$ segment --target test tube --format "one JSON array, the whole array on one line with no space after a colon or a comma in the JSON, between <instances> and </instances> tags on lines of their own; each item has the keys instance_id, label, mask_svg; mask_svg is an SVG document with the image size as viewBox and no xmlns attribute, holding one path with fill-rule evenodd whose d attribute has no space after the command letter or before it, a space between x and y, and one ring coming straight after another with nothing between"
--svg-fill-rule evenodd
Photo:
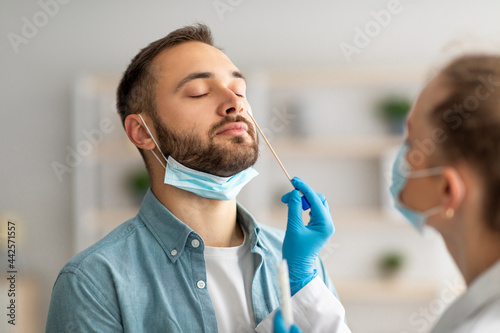
<instances>
[{"instance_id":1,"label":"test tube","mask_svg":"<svg viewBox=\"0 0 500 333\"><path fill-rule=\"evenodd\" d=\"M291 295L289 279L288 268L287 262L284 258L278 266L278 274L281 296L281 306L283 317L287 331L293 323L293 314L291 300Z\"/></svg>"}]
</instances>

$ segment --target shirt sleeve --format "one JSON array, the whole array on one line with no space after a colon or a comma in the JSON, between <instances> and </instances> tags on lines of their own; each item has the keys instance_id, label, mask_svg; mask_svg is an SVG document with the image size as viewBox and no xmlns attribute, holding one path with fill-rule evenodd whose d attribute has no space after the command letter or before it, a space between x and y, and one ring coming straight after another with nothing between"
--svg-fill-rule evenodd
<instances>
[{"instance_id":1,"label":"shirt sleeve","mask_svg":"<svg viewBox=\"0 0 500 333\"><path fill-rule=\"evenodd\" d=\"M50 306L47 320L46 333L61 332L123 332L119 314L117 310L112 308L99 291L86 277L75 272L61 272L53 288Z\"/></svg>"},{"instance_id":2,"label":"shirt sleeve","mask_svg":"<svg viewBox=\"0 0 500 333\"><path fill-rule=\"evenodd\" d=\"M304 332L308 332L321 333L325 332L332 333L351 333L345 322L345 310L340 302L322 280L317 276L291 298L292 302L294 321L297 326ZM276 308L272 313L263 320L256 328L256 332L261 333L265 333L273 332L273 322L276 311Z\"/></svg>"}]
</instances>

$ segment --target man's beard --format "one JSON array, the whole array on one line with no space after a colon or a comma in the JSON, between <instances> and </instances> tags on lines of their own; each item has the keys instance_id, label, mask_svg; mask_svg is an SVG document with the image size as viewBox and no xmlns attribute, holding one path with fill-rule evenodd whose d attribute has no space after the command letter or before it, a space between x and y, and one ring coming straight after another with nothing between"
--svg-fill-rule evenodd
<instances>
[{"instance_id":1,"label":"man's beard","mask_svg":"<svg viewBox=\"0 0 500 333\"><path fill-rule=\"evenodd\" d=\"M211 128L209 132L209 143L203 143L200 137L192 133L174 133L164 125L156 114L152 116L157 134L161 151L167 158L171 155L175 160L187 167L195 170L223 177L230 177L242 171L255 164L258 157L258 138L251 123L241 115L232 116L228 116ZM240 136L234 136L227 140L232 142L231 147L224 147L215 143L216 132L223 126L233 122L243 122L247 124L248 128L248 134L251 138L251 142L247 142L245 138Z\"/></svg>"}]
</instances>

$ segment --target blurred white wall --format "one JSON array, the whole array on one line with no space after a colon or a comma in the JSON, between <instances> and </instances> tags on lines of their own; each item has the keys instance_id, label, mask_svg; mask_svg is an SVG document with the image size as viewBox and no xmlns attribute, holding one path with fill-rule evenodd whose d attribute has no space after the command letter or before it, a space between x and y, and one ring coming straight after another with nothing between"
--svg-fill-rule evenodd
<instances>
[{"instance_id":1,"label":"blurred white wall","mask_svg":"<svg viewBox=\"0 0 500 333\"><path fill-rule=\"evenodd\" d=\"M0 213L18 220L20 241L18 259L20 274L33 274L40 279L42 291L39 305L42 324L47 311L51 288L59 270L72 255L71 222L71 179L67 176L59 182L51 166L52 161L63 161L66 154L65 148L70 142L71 86L78 73L89 71L121 72L140 48L178 27L198 21L206 23L212 28L217 45L224 48L235 64L243 69L312 66L351 66L395 64L429 66L439 60L444 46L454 39L471 40L476 37L486 40L494 47L498 47L500 1L400 0L398 9L386 26L375 32L368 45L352 56L351 62L345 58L339 45L344 42L353 45L357 27L361 28L374 19L371 12L386 9L391 1L385 0L333 1L220 0L232 9L218 14L213 0L149 0L145 1L117 0L73 0L50 9L55 14L44 21L41 3L54 3L50 0L32 1L0 0ZM12 43L13 33L23 38L23 26L39 19L37 31L24 31L26 39L15 48Z\"/></svg>"}]
</instances>

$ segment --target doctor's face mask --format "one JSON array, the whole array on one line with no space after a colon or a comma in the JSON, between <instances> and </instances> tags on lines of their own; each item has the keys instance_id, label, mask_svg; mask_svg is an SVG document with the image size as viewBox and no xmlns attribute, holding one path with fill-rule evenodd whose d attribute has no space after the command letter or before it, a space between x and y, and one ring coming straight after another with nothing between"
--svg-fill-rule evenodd
<instances>
[{"instance_id":1,"label":"doctor's face mask","mask_svg":"<svg viewBox=\"0 0 500 333\"><path fill-rule=\"evenodd\" d=\"M436 167L412 171L408 162L406 159L406 155L409 149L408 144L405 142L400 149L398 153L392 169L392 183L390 190L397 210L421 233L424 227L427 222L427 218L442 211L444 209L439 205L422 212L417 211L410 208L403 203L400 198L401 194L407 183L409 178L418 178L438 175L443 173L443 167Z\"/></svg>"}]
</instances>

